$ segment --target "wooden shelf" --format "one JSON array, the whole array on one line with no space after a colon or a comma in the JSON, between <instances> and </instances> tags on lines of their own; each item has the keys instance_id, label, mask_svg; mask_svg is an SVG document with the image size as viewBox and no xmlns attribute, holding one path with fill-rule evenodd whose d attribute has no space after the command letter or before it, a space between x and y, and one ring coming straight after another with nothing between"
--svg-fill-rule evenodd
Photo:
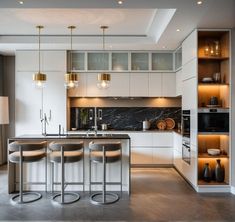
<instances>
[{"instance_id":1,"label":"wooden shelf","mask_svg":"<svg viewBox=\"0 0 235 222\"><path fill-rule=\"evenodd\" d=\"M229 158L229 156L227 155L210 155L207 153L199 153L198 156L198 158Z\"/></svg>"},{"instance_id":2,"label":"wooden shelf","mask_svg":"<svg viewBox=\"0 0 235 222\"><path fill-rule=\"evenodd\" d=\"M197 58L200 60L226 60L230 58L228 57L205 57L207 56L203 57L201 56Z\"/></svg>"},{"instance_id":3,"label":"wooden shelf","mask_svg":"<svg viewBox=\"0 0 235 222\"><path fill-rule=\"evenodd\" d=\"M199 82L198 85L201 86L229 86L229 84L227 83L212 83L214 82L210 83Z\"/></svg>"},{"instance_id":4,"label":"wooden shelf","mask_svg":"<svg viewBox=\"0 0 235 222\"><path fill-rule=\"evenodd\" d=\"M198 185L204 185L213 186L213 185L215 186L222 185L220 186L229 185L228 183L224 182L215 182L217 181L206 182L203 180L198 180Z\"/></svg>"},{"instance_id":5,"label":"wooden shelf","mask_svg":"<svg viewBox=\"0 0 235 222\"><path fill-rule=\"evenodd\" d=\"M229 135L229 132L198 132L198 135L209 135L207 136L212 135Z\"/></svg>"}]
</instances>

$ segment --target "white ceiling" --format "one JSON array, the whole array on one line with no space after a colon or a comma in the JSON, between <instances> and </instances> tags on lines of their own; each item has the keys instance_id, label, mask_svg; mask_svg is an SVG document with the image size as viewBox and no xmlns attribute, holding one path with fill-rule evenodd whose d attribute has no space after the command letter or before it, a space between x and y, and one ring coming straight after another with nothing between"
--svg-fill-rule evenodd
<instances>
[{"instance_id":1,"label":"white ceiling","mask_svg":"<svg viewBox=\"0 0 235 222\"><path fill-rule=\"evenodd\" d=\"M20 5L17 0L0 0L0 51L4 54L11 53L18 49L33 49L37 48L37 31L34 27L39 24L46 26L43 31L42 46L46 49L69 49L69 31L66 27L69 25L75 25L78 27L74 32L74 49L93 50L101 49L101 34L100 25L108 25L109 29L106 32L106 48L116 50L153 50L158 49L171 50L175 49L190 32L196 28L231 28L235 27L235 0L203 0L203 5L197 5L197 0L125 0L123 5L119 6L116 0L81 0L77 1L71 0L24 0L24 4ZM177 27L182 31L176 32Z\"/></svg>"}]
</instances>

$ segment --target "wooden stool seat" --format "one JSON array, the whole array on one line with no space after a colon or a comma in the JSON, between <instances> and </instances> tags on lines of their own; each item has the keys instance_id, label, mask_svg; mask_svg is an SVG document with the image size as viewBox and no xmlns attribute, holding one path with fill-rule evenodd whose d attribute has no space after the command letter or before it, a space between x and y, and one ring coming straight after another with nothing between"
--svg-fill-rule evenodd
<instances>
[{"instance_id":1,"label":"wooden stool seat","mask_svg":"<svg viewBox=\"0 0 235 222\"><path fill-rule=\"evenodd\" d=\"M64 154L64 162L67 163L71 163L80 161L83 157L83 152L81 151L65 151ZM55 151L53 152L52 152L50 156L50 160L54 162L59 163L61 162L61 152L59 151Z\"/></svg>"},{"instance_id":2,"label":"wooden stool seat","mask_svg":"<svg viewBox=\"0 0 235 222\"><path fill-rule=\"evenodd\" d=\"M38 161L45 157L46 157L46 152L42 150L38 151L23 151L22 154L23 162L33 162ZM9 155L9 160L14 163L19 163L20 159L20 153L21 152L17 151L12 153Z\"/></svg>"}]
</instances>

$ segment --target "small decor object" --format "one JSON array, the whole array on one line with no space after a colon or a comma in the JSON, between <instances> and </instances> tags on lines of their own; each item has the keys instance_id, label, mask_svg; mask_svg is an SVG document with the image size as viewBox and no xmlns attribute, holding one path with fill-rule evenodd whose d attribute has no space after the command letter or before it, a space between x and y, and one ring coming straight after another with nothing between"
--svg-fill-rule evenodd
<instances>
[{"instance_id":1,"label":"small decor object","mask_svg":"<svg viewBox=\"0 0 235 222\"><path fill-rule=\"evenodd\" d=\"M169 130L173 129L175 127L175 123L174 119L170 118L166 118L165 120L166 124L166 129Z\"/></svg>"},{"instance_id":2,"label":"small decor object","mask_svg":"<svg viewBox=\"0 0 235 222\"><path fill-rule=\"evenodd\" d=\"M165 130L166 128L166 122L163 120L159 120L157 123L157 128L161 130Z\"/></svg>"},{"instance_id":3,"label":"small decor object","mask_svg":"<svg viewBox=\"0 0 235 222\"><path fill-rule=\"evenodd\" d=\"M221 165L221 160L219 159L216 160L217 164L216 162L215 173L215 178L216 182L224 182L225 175L225 171L224 166Z\"/></svg>"},{"instance_id":4,"label":"small decor object","mask_svg":"<svg viewBox=\"0 0 235 222\"><path fill-rule=\"evenodd\" d=\"M221 81L221 74L219 73L214 73L213 75L213 79L215 83L220 83Z\"/></svg>"},{"instance_id":5,"label":"small decor object","mask_svg":"<svg viewBox=\"0 0 235 222\"><path fill-rule=\"evenodd\" d=\"M204 77L203 79L202 77L202 82L205 83L212 83L213 81L214 80L210 77Z\"/></svg>"},{"instance_id":6,"label":"small decor object","mask_svg":"<svg viewBox=\"0 0 235 222\"><path fill-rule=\"evenodd\" d=\"M204 48L204 55L207 56L209 55L209 46L207 42Z\"/></svg>"},{"instance_id":7,"label":"small decor object","mask_svg":"<svg viewBox=\"0 0 235 222\"><path fill-rule=\"evenodd\" d=\"M205 163L203 171L203 180L206 182L210 182L212 178L212 173L211 169L209 165L209 163Z\"/></svg>"},{"instance_id":8,"label":"small decor object","mask_svg":"<svg viewBox=\"0 0 235 222\"><path fill-rule=\"evenodd\" d=\"M217 156L215 155L220 155L220 149L207 149L207 153L210 155L212 155Z\"/></svg>"},{"instance_id":9,"label":"small decor object","mask_svg":"<svg viewBox=\"0 0 235 222\"><path fill-rule=\"evenodd\" d=\"M214 49L215 53L214 51L215 55L216 56L220 56L221 54L220 44L219 41L214 41L214 45L215 51Z\"/></svg>"}]
</instances>

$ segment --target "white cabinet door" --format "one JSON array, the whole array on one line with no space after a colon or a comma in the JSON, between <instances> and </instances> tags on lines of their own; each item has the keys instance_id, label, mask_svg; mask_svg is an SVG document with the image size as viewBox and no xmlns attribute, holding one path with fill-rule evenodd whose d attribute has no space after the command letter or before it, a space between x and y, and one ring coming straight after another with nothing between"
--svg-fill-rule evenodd
<instances>
[{"instance_id":1,"label":"white cabinet door","mask_svg":"<svg viewBox=\"0 0 235 222\"><path fill-rule=\"evenodd\" d=\"M158 97L162 96L162 74L160 73L149 73L149 96L152 97Z\"/></svg>"},{"instance_id":2,"label":"white cabinet door","mask_svg":"<svg viewBox=\"0 0 235 222\"><path fill-rule=\"evenodd\" d=\"M153 146L156 147L173 147L173 134L171 133L167 133L168 132L164 133L155 133L151 134L153 135Z\"/></svg>"},{"instance_id":3,"label":"white cabinet door","mask_svg":"<svg viewBox=\"0 0 235 222\"><path fill-rule=\"evenodd\" d=\"M15 132L16 136L18 136L24 134L41 134L40 110L42 107L42 91L43 90L34 88L33 84L32 83L32 72L16 72L15 81Z\"/></svg>"},{"instance_id":4,"label":"white cabinet door","mask_svg":"<svg viewBox=\"0 0 235 222\"><path fill-rule=\"evenodd\" d=\"M182 94L182 69L181 69L177 71L176 74L176 96L181 96Z\"/></svg>"},{"instance_id":5,"label":"white cabinet door","mask_svg":"<svg viewBox=\"0 0 235 222\"><path fill-rule=\"evenodd\" d=\"M68 97L85 97L86 95L87 79L86 80L87 74L88 73L79 73L79 83L78 87L74 88L68 89Z\"/></svg>"},{"instance_id":6,"label":"white cabinet door","mask_svg":"<svg viewBox=\"0 0 235 222\"><path fill-rule=\"evenodd\" d=\"M173 148L153 148L153 164L173 164Z\"/></svg>"},{"instance_id":7,"label":"white cabinet door","mask_svg":"<svg viewBox=\"0 0 235 222\"><path fill-rule=\"evenodd\" d=\"M174 73L162 73L162 96L167 97L175 97L176 95L176 74Z\"/></svg>"},{"instance_id":8,"label":"white cabinet door","mask_svg":"<svg viewBox=\"0 0 235 222\"><path fill-rule=\"evenodd\" d=\"M196 77L197 75L197 58L195 58L186 64L182 66L182 79L183 81L193 77Z\"/></svg>"},{"instance_id":9,"label":"white cabinet door","mask_svg":"<svg viewBox=\"0 0 235 222\"><path fill-rule=\"evenodd\" d=\"M148 95L148 87L149 89L148 82L148 73L130 73L130 96L131 96L147 97Z\"/></svg>"},{"instance_id":10,"label":"white cabinet door","mask_svg":"<svg viewBox=\"0 0 235 222\"><path fill-rule=\"evenodd\" d=\"M87 73L87 96L90 97L104 97L109 95L109 89L99 89L97 86L97 77L98 73Z\"/></svg>"},{"instance_id":11,"label":"white cabinet door","mask_svg":"<svg viewBox=\"0 0 235 222\"><path fill-rule=\"evenodd\" d=\"M174 162L173 160L174 165L179 172L183 174L182 167L183 166L182 153L178 152L175 148L174 151Z\"/></svg>"},{"instance_id":12,"label":"white cabinet door","mask_svg":"<svg viewBox=\"0 0 235 222\"><path fill-rule=\"evenodd\" d=\"M16 54L16 71L21 72L33 72L32 75L35 71L36 73L39 69L39 61L38 57L39 55L37 51L17 51ZM42 57L43 57L41 53L41 63L42 61ZM41 70L42 68L42 62L41 64ZM32 77L31 78L32 80Z\"/></svg>"},{"instance_id":13,"label":"white cabinet door","mask_svg":"<svg viewBox=\"0 0 235 222\"><path fill-rule=\"evenodd\" d=\"M44 90L44 114L45 112L48 118L49 118L51 112L51 120L50 120L48 125L47 126L47 133L58 133L59 125L59 124L66 129L66 90L64 86L64 72L47 72L48 80L46 88Z\"/></svg>"},{"instance_id":14,"label":"white cabinet door","mask_svg":"<svg viewBox=\"0 0 235 222\"><path fill-rule=\"evenodd\" d=\"M42 71L46 72L47 71L61 71L66 72L66 51L43 51L43 52Z\"/></svg>"},{"instance_id":15,"label":"white cabinet door","mask_svg":"<svg viewBox=\"0 0 235 222\"><path fill-rule=\"evenodd\" d=\"M181 135L177 133L172 134L174 135L174 150L175 150L180 153L182 154L182 135Z\"/></svg>"},{"instance_id":16,"label":"white cabinet door","mask_svg":"<svg viewBox=\"0 0 235 222\"><path fill-rule=\"evenodd\" d=\"M197 30L195 30L183 41L182 46L182 65L184 65L194 58L198 57L197 56Z\"/></svg>"},{"instance_id":17,"label":"white cabinet door","mask_svg":"<svg viewBox=\"0 0 235 222\"><path fill-rule=\"evenodd\" d=\"M195 109L197 106L197 80L196 78L193 78L183 81L182 94L182 109L184 110Z\"/></svg>"},{"instance_id":18,"label":"white cabinet door","mask_svg":"<svg viewBox=\"0 0 235 222\"><path fill-rule=\"evenodd\" d=\"M145 148L137 147L139 148L134 147L132 148L131 149L131 164L152 164L153 162L152 155L153 157L153 149L151 148Z\"/></svg>"},{"instance_id":19,"label":"white cabinet door","mask_svg":"<svg viewBox=\"0 0 235 222\"><path fill-rule=\"evenodd\" d=\"M112 73L111 76L111 81L109 91L109 96L119 96L128 97L130 95L129 88L130 81L129 78L129 73Z\"/></svg>"},{"instance_id":20,"label":"white cabinet door","mask_svg":"<svg viewBox=\"0 0 235 222\"><path fill-rule=\"evenodd\" d=\"M141 147L139 146L147 147L151 147L152 145L152 133L130 133L129 135L131 139L131 146L136 147Z\"/></svg>"}]
</instances>

